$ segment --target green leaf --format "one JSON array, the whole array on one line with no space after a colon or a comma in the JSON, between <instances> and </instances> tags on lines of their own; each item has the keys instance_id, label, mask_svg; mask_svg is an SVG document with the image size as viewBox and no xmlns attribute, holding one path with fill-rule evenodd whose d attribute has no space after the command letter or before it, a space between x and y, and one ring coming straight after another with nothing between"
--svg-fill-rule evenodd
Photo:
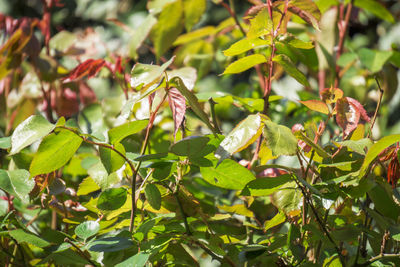
<instances>
[{"instance_id":1,"label":"green leaf","mask_svg":"<svg viewBox=\"0 0 400 267\"><path fill-rule=\"evenodd\" d=\"M214 134L218 134L217 133L213 125L211 124L207 115L203 110L199 103L197 98L192 92L188 90L183 81L180 77L174 77L174 78L170 80L170 84L175 86L186 99L188 102L193 111L208 127Z\"/></svg>"},{"instance_id":2,"label":"green leaf","mask_svg":"<svg viewBox=\"0 0 400 267\"><path fill-rule=\"evenodd\" d=\"M62 30L64 31L59 32L53 36L52 37L49 42L49 45L51 49L55 49L62 52L67 52L67 51L76 41L77 37L75 34L68 31Z\"/></svg>"},{"instance_id":3,"label":"green leaf","mask_svg":"<svg viewBox=\"0 0 400 267\"><path fill-rule=\"evenodd\" d=\"M272 202L278 209L284 211L286 215L287 214L294 216L299 214L300 212L301 202L302 196L301 192L297 187L296 183L293 181L287 183L281 187L281 190L276 191L272 196Z\"/></svg>"},{"instance_id":4,"label":"green leaf","mask_svg":"<svg viewBox=\"0 0 400 267\"><path fill-rule=\"evenodd\" d=\"M202 16L206 9L206 5L207 1L205 0L183 0L183 7L185 19L185 27L187 32L189 32L195 24L197 24Z\"/></svg>"},{"instance_id":5,"label":"green leaf","mask_svg":"<svg viewBox=\"0 0 400 267\"><path fill-rule=\"evenodd\" d=\"M30 175L28 171L22 169L9 171L4 170L0 168L0 188L10 194L24 201L25 202L29 201L29 194L35 185L35 181L32 179L30 179Z\"/></svg>"},{"instance_id":6,"label":"green leaf","mask_svg":"<svg viewBox=\"0 0 400 267\"><path fill-rule=\"evenodd\" d=\"M11 137L12 148L10 152L11 155L17 153L27 146L39 140L48 134L53 130L55 126L47 121L45 118L39 115L32 115L20 124L16 128Z\"/></svg>"},{"instance_id":7,"label":"green leaf","mask_svg":"<svg viewBox=\"0 0 400 267\"><path fill-rule=\"evenodd\" d=\"M181 0L178 0L163 7L157 23L154 27L151 33L151 37L153 41L157 57L161 57L171 46L175 40L183 30L183 5Z\"/></svg>"},{"instance_id":8,"label":"green leaf","mask_svg":"<svg viewBox=\"0 0 400 267\"><path fill-rule=\"evenodd\" d=\"M250 145L255 142L257 138L261 135L263 127L263 119L259 113L254 115L250 115L245 119L238 124L236 126L225 138L220 144L218 148L215 153L216 157L219 157L220 161L231 156L231 155L240 151L246 148Z\"/></svg>"},{"instance_id":9,"label":"green leaf","mask_svg":"<svg viewBox=\"0 0 400 267\"><path fill-rule=\"evenodd\" d=\"M320 145L313 142L313 140L312 140L301 131L297 131L296 133L295 131L295 136L300 140L304 141L305 143L313 148L317 154L323 158L327 158L332 156L331 155L323 149Z\"/></svg>"},{"instance_id":10,"label":"green leaf","mask_svg":"<svg viewBox=\"0 0 400 267\"><path fill-rule=\"evenodd\" d=\"M209 183L216 186L223 188L237 190L242 190L246 185L250 181L255 179L254 175L246 168L234 161L229 159L225 159L216 167L204 167L200 168L201 173L204 179Z\"/></svg>"},{"instance_id":11,"label":"green leaf","mask_svg":"<svg viewBox=\"0 0 400 267\"><path fill-rule=\"evenodd\" d=\"M204 136L191 136L183 139L174 144L170 147L170 151L175 154L181 156L187 156L189 157L200 156L198 152L204 148L207 144L209 140L209 138Z\"/></svg>"},{"instance_id":12,"label":"green leaf","mask_svg":"<svg viewBox=\"0 0 400 267\"><path fill-rule=\"evenodd\" d=\"M263 133L266 140L267 145L271 150L273 156L288 155L292 155L296 154L297 150L297 144L298 142L296 138L293 134L290 129L285 126L279 125L271 121L265 121L265 126L263 130Z\"/></svg>"},{"instance_id":13,"label":"green leaf","mask_svg":"<svg viewBox=\"0 0 400 267\"><path fill-rule=\"evenodd\" d=\"M242 192L241 195L248 196L268 196L275 192L276 191L282 186L291 180L291 176L289 174L285 174L277 177L271 177L259 178L255 180L250 181L245 187Z\"/></svg>"},{"instance_id":14,"label":"green leaf","mask_svg":"<svg viewBox=\"0 0 400 267\"><path fill-rule=\"evenodd\" d=\"M267 8L263 8L262 10L258 12L256 16L252 19L250 19L250 27L248 32L247 33L247 37L251 39L259 37L264 35L268 35L270 34L272 30L273 24L269 15L268 10Z\"/></svg>"},{"instance_id":15,"label":"green leaf","mask_svg":"<svg viewBox=\"0 0 400 267\"><path fill-rule=\"evenodd\" d=\"M157 186L153 184L150 183L146 185L145 190L145 195L147 200L153 209L158 210L161 208L161 194Z\"/></svg>"},{"instance_id":16,"label":"green leaf","mask_svg":"<svg viewBox=\"0 0 400 267\"><path fill-rule=\"evenodd\" d=\"M97 239L90 243L89 251L104 252L114 252L124 250L130 248L134 245L130 236L129 238L125 237L116 236L114 237L108 237Z\"/></svg>"},{"instance_id":17,"label":"green leaf","mask_svg":"<svg viewBox=\"0 0 400 267\"><path fill-rule=\"evenodd\" d=\"M79 237L85 240L89 237L96 235L100 228L100 224L96 221L85 221L77 226L75 229L75 234Z\"/></svg>"},{"instance_id":18,"label":"green leaf","mask_svg":"<svg viewBox=\"0 0 400 267\"><path fill-rule=\"evenodd\" d=\"M311 41L307 42L301 40L296 38L293 38L287 43L291 46L295 48L304 49L311 49L315 47Z\"/></svg>"},{"instance_id":19,"label":"green leaf","mask_svg":"<svg viewBox=\"0 0 400 267\"><path fill-rule=\"evenodd\" d=\"M361 63L369 70L373 73L380 71L385 63L390 59L393 53L392 51L382 51L365 48L361 48L359 51L359 55Z\"/></svg>"},{"instance_id":20,"label":"green leaf","mask_svg":"<svg viewBox=\"0 0 400 267\"><path fill-rule=\"evenodd\" d=\"M259 38L251 39L245 38L243 39L238 41L231 45L228 49L223 51L224 55L227 56L233 56L241 54L248 51L249 50L254 49L259 47L271 45L271 37L266 40L264 40Z\"/></svg>"},{"instance_id":21,"label":"green leaf","mask_svg":"<svg viewBox=\"0 0 400 267\"><path fill-rule=\"evenodd\" d=\"M31 176L35 176L41 174L49 173L60 168L66 164L70 160L77 150L82 143L82 139L76 134L68 130L63 129L59 131L51 134L44 138L38 149L38 150L34 157L30 166L30 170Z\"/></svg>"},{"instance_id":22,"label":"green leaf","mask_svg":"<svg viewBox=\"0 0 400 267\"><path fill-rule=\"evenodd\" d=\"M341 142L337 142L341 145L347 147L356 152L362 155L364 155L366 154L365 149L369 150L368 149L373 145L373 142L368 138L362 138L364 139L356 140L348 140Z\"/></svg>"},{"instance_id":23,"label":"green leaf","mask_svg":"<svg viewBox=\"0 0 400 267\"><path fill-rule=\"evenodd\" d=\"M131 58L137 59L138 55L137 54L137 49L141 47L142 44L145 40L149 34L154 25L157 23L157 19L151 14L149 14L139 26L135 29L133 34L132 35L129 45L129 54Z\"/></svg>"},{"instance_id":24,"label":"green leaf","mask_svg":"<svg viewBox=\"0 0 400 267\"><path fill-rule=\"evenodd\" d=\"M97 161L95 164L91 165L89 169L88 168L88 173L95 183L102 189L106 189L119 182L119 178L117 174L114 172L109 175L106 169L102 163L101 161Z\"/></svg>"},{"instance_id":25,"label":"green leaf","mask_svg":"<svg viewBox=\"0 0 400 267\"><path fill-rule=\"evenodd\" d=\"M326 114L329 114L329 110L327 104L319 100L307 100L305 101L299 101L299 102L307 107L311 110L319 112Z\"/></svg>"},{"instance_id":26,"label":"green leaf","mask_svg":"<svg viewBox=\"0 0 400 267\"><path fill-rule=\"evenodd\" d=\"M367 173L370 165L381 152L386 148L392 145L397 142L400 142L400 135L389 135L391 136L386 136L380 139L379 141L372 145L372 146L369 150L366 155L363 163L361 167L359 175L360 177L364 177Z\"/></svg>"},{"instance_id":27,"label":"green leaf","mask_svg":"<svg viewBox=\"0 0 400 267\"><path fill-rule=\"evenodd\" d=\"M377 1L373 0L355 0L354 3L355 6L361 8L370 12L379 18L387 21L391 23L396 23L395 19L391 13L381 4Z\"/></svg>"},{"instance_id":28,"label":"green leaf","mask_svg":"<svg viewBox=\"0 0 400 267\"><path fill-rule=\"evenodd\" d=\"M117 267L144 267L149 258L150 254L146 254L146 253L141 252L131 257L116 265L114 266Z\"/></svg>"},{"instance_id":29,"label":"green leaf","mask_svg":"<svg viewBox=\"0 0 400 267\"><path fill-rule=\"evenodd\" d=\"M18 230L13 230L9 232L10 236L11 236L19 243L27 243L35 246L41 248L46 247L50 245L50 243L43 239L31 233L25 232L25 231L21 229L16 229Z\"/></svg>"},{"instance_id":30,"label":"green leaf","mask_svg":"<svg viewBox=\"0 0 400 267\"><path fill-rule=\"evenodd\" d=\"M273 218L269 220L264 223L264 230L267 231L267 230L272 228L286 221L286 217L284 213L280 211L273 217Z\"/></svg>"},{"instance_id":31,"label":"green leaf","mask_svg":"<svg viewBox=\"0 0 400 267\"><path fill-rule=\"evenodd\" d=\"M113 150L105 147L100 146L99 148L99 152L101 160L105 168L109 174L114 172L121 168L124 164L125 163L125 159L119 154ZM120 143L114 143L113 148L125 156L125 150L124 146Z\"/></svg>"},{"instance_id":32,"label":"green leaf","mask_svg":"<svg viewBox=\"0 0 400 267\"><path fill-rule=\"evenodd\" d=\"M207 26L202 28L201 28L192 32L189 32L185 34L180 35L173 44L175 46L177 46L191 42L195 40L197 40L215 34L216 31L214 26Z\"/></svg>"},{"instance_id":33,"label":"green leaf","mask_svg":"<svg viewBox=\"0 0 400 267\"><path fill-rule=\"evenodd\" d=\"M400 210L398 205L394 202L392 193L388 193L389 188L388 184L381 185L377 184L376 186L367 192L369 196L374 204L376 210L383 215L387 217L391 218L395 221L397 220L399 215L400 215ZM384 187L384 186L387 186L386 191Z\"/></svg>"},{"instance_id":34,"label":"green leaf","mask_svg":"<svg viewBox=\"0 0 400 267\"><path fill-rule=\"evenodd\" d=\"M9 149L11 146L11 138L10 136L8 137L1 137L0 140L0 149Z\"/></svg>"},{"instance_id":35,"label":"green leaf","mask_svg":"<svg viewBox=\"0 0 400 267\"><path fill-rule=\"evenodd\" d=\"M286 55L280 54L281 55L276 55L273 59L274 62L276 62L283 67L283 68L286 72L300 83L305 86L308 87L310 87L310 85L305 75L296 68L296 67L290 60Z\"/></svg>"},{"instance_id":36,"label":"green leaf","mask_svg":"<svg viewBox=\"0 0 400 267\"><path fill-rule=\"evenodd\" d=\"M171 65L175 58L176 57L172 57L171 59L160 66L147 64L143 64L139 63L135 64L131 72L131 79L130 83L133 88L140 89L142 88L145 89L158 82L161 77L166 69ZM145 96L140 96L143 97Z\"/></svg>"},{"instance_id":37,"label":"green leaf","mask_svg":"<svg viewBox=\"0 0 400 267\"><path fill-rule=\"evenodd\" d=\"M79 185L77 193L78 196L85 195L95 191L100 190L100 188L91 177L88 177L84 179Z\"/></svg>"},{"instance_id":38,"label":"green leaf","mask_svg":"<svg viewBox=\"0 0 400 267\"><path fill-rule=\"evenodd\" d=\"M254 55L247 56L235 61L228 66L223 73L224 74L234 74L242 72L249 69L254 66L263 63L267 62L267 60L265 56L260 54L252 54Z\"/></svg>"},{"instance_id":39,"label":"green leaf","mask_svg":"<svg viewBox=\"0 0 400 267\"><path fill-rule=\"evenodd\" d=\"M79 126L83 133L90 134L101 140L105 140L104 133L109 129L105 123L103 116L103 110L100 104L95 103L85 107L83 111L79 114L78 118L78 122Z\"/></svg>"},{"instance_id":40,"label":"green leaf","mask_svg":"<svg viewBox=\"0 0 400 267\"><path fill-rule=\"evenodd\" d=\"M115 210L123 206L127 198L127 190L121 187L122 188L113 188L107 189L101 193L98 199L97 206L98 209L103 210Z\"/></svg>"}]
</instances>

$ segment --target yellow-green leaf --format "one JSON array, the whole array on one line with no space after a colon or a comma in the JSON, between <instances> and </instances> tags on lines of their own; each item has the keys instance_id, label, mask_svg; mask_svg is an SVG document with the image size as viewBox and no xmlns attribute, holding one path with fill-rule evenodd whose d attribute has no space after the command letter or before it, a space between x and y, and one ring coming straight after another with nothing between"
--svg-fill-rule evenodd
<instances>
[{"instance_id":1,"label":"yellow-green leaf","mask_svg":"<svg viewBox=\"0 0 400 267\"><path fill-rule=\"evenodd\" d=\"M233 74L242 72L249 69L254 66L263 63L267 62L267 60L265 56L260 54L256 54L248 56L247 56L235 61L226 68L223 74Z\"/></svg>"}]
</instances>

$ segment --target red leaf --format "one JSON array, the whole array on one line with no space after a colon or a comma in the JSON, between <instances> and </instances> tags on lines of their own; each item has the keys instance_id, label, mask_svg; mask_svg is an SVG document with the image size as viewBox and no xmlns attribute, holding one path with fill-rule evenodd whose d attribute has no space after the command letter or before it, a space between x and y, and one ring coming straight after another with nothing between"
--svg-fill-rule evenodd
<instances>
[{"instance_id":1,"label":"red leaf","mask_svg":"<svg viewBox=\"0 0 400 267\"><path fill-rule=\"evenodd\" d=\"M305 101L298 101L310 109L314 111L320 112L325 114L329 114L329 110L327 104L319 100L309 100Z\"/></svg>"},{"instance_id":2,"label":"red leaf","mask_svg":"<svg viewBox=\"0 0 400 267\"><path fill-rule=\"evenodd\" d=\"M360 112L354 105L350 104L347 98L339 98L336 103L336 107L335 107L337 112L336 117L336 121L338 125L342 128L344 132L344 136L347 136L353 131L357 128L358 123L360 119Z\"/></svg>"},{"instance_id":3,"label":"red leaf","mask_svg":"<svg viewBox=\"0 0 400 267\"><path fill-rule=\"evenodd\" d=\"M174 124L174 137L175 137L178 130L182 123L183 123L186 110L186 101L184 97L179 91L179 90L175 88L171 88L168 92L169 104L173 114Z\"/></svg>"},{"instance_id":4,"label":"red leaf","mask_svg":"<svg viewBox=\"0 0 400 267\"><path fill-rule=\"evenodd\" d=\"M63 78L64 83L70 82L81 79L82 78L88 74L88 78L91 78L95 76L106 63L105 60L101 59L93 60L95 59L89 59L84 62L80 64L74 69L72 70L68 76Z\"/></svg>"},{"instance_id":5,"label":"red leaf","mask_svg":"<svg viewBox=\"0 0 400 267\"><path fill-rule=\"evenodd\" d=\"M369 122L370 121L370 117L367 114L363 106L356 100L352 98L348 97L346 97L347 101L352 105L360 112L361 118L362 119L365 121Z\"/></svg>"}]
</instances>

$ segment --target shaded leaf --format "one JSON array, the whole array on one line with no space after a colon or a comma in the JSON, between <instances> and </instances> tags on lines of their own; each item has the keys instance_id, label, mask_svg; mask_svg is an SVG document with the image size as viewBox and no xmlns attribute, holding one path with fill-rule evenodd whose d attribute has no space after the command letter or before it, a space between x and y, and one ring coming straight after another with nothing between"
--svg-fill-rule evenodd
<instances>
[{"instance_id":1,"label":"shaded leaf","mask_svg":"<svg viewBox=\"0 0 400 267\"><path fill-rule=\"evenodd\" d=\"M296 138L293 134L290 129L282 125L279 125L271 121L265 121L265 126L263 132L267 145L271 150L273 156L288 155L294 155L297 151L297 144L298 142Z\"/></svg>"},{"instance_id":2,"label":"shaded leaf","mask_svg":"<svg viewBox=\"0 0 400 267\"><path fill-rule=\"evenodd\" d=\"M279 190L279 188L291 180L291 176L289 174L285 174L277 177L271 177L259 178L255 180L250 181L241 192L241 195L250 196L268 196L275 192L275 191Z\"/></svg>"},{"instance_id":3,"label":"shaded leaf","mask_svg":"<svg viewBox=\"0 0 400 267\"><path fill-rule=\"evenodd\" d=\"M236 190L240 190L244 188L248 182L255 179L254 175L247 169L236 162L229 159L225 159L216 167L204 167L200 168L203 178L209 183L216 186L223 188Z\"/></svg>"},{"instance_id":4,"label":"shaded leaf","mask_svg":"<svg viewBox=\"0 0 400 267\"><path fill-rule=\"evenodd\" d=\"M0 140L0 149L7 149L11 148L11 136L7 136L9 137L1 137Z\"/></svg>"},{"instance_id":5,"label":"shaded leaf","mask_svg":"<svg viewBox=\"0 0 400 267\"><path fill-rule=\"evenodd\" d=\"M273 59L274 62L276 62L283 67L283 68L286 72L300 83L305 86L308 87L310 87L310 85L305 75L296 68L296 67L290 60L286 55L280 54L281 55L276 55Z\"/></svg>"},{"instance_id":6,"label":"shaded leaf","mask_svg":"<svg viewBox=\"0 0 400 267\"><path fill-rule=\"evenodd\" d=\"M118 154L118 153L111 149L100 146L99 148L99 152L101 160L105 168L109 174L114 172L121 168L124 164L125 163L125 159ZM115 143L114 142L113 147L123 155L125 155L125 150L124 146L120 143Z\"/></svg>"},{"instance_id":7,"label":"shaded leaf","mask_svg":"<svg viewBox=\"0 0 400 267\"><path fill-rule=\"evenodd\" d=\"M366 48L361 48L359 51L359 55L361 63L369 70L373 73L380 71L383 67L383 66L391 57L393 53L392 51L384 51L374 50Z\"/></svg>"},{"instance_id":8,"label":"shaded leaf","mask_svg":"<svg viewBox=\"0 0 400 267\"><path fill-rule=\"evenodd\" d=\"M316 111L326 114L329 114L329 110L327 105L323 102L319 100L308 100L304 101L298 101L301 103L306 106L310 109Z\"/></svg>"},{"instance_id":9,"label":"shaded leaf","mask_svg":"<svg viewBox=\"0 0 400 267\"><path fill-rule=\"evenodd\" d=\"M354 5L370 12L379 18L387 21L391 23L395 23L395 20L393 16L382 4L375 0L354 0Z\"/></svg>"},{"instance_id":10,"label":"shaded leaf","mask_svg":"<svg viewBox=\"0 0 400 267\"><path fill-rule=\"evenodd\" d=\"M254 66L263 63L267 62L267 60L265 56L260 54L252 54L254 55L247 56L235 61L228 66L223 73L224 74L233 74L242 72L249 69Z\"/></svg>"},{"instance_id":11,"label":"shaded leaf","mask_svg":"<svg viewBox=\"0 0 400 267\"><path fill-rule=\"evenodd\" d=\"M108 237L97 239L90 243L89 251L104 252L114 252L124 250L129 248L133 246L134 244L131 239L131 238L115 236L116 237Z\"/></svg>"},{"instance_id":12,"label":"shaded leaf","mask_svg":"<svg viewBox=\"0 0 400 267\"><path fill-rule=\"evenodd\" d=\"M9 171L4 170L0 168L0 188L10 194L24 201L25 202L29 201L29 194L35 186L35 181L32 179L30 179L30 175L28 171L21 169Z\"/></svg>"},{"instance_id":13,"label":"shaded leaf","mask_svg":"<svg viewBox=\"0 0 400 267\"><path fill-rule=\"evenodd\" d=\"M202 156L198 154L207 144L209 140L209 138L205 136L191 136L183 139L174 144L170 147L170 151L175 154L181 156L186 156L191 157Z\"/></svg>"},{"instance_id":14,"label":"shaded leaf","mask_svg":"<svg viewBox=\"0 0 400 267\"><path fill-rule=\"evenodd\" d=\"M145 195L147 200L151 206L153 208L156 210L160 210L161 206L161 194L159 190L156 185L150 183L146 185L145 190Z\"/></svg>"},{"instance_id":15,"label":"shaded leaf","mask_svg":"<svg viewBox=\"0 0 400 267\"><path fill-rule=\"evenodd\" d=\"M129 54L131 58L137 59L138 56L137 53L138 48L140 48L142 44L145 40L149 34L154 25L157 23L157 19L151 14L149 14L143 21L134 31L130 40L129 45Z\"/></svg>"},{"instance_id":16,"label":"shaded leaf","mask_svg":"<svg viewBox=\"0 0 400 267\"><path fill-rule=\"evenodd\" d=\"M27 146L39 140L48 134L54 129L55 125L48 122L45 118L40 115L32 115L24 121L17 126L11 137L11 142L12 148L10 152L11 155L17 153Z\"/></svg>"},{"instance_id":17,"label":"shaded leaf","mask_svg":"<svg viewBox=\"0 0 400 267\"><path fill-rule=\"evenodd\" d=\"M100 210L115 210L123 206L127 198L127 190L121 187L119 188L112 188L104 190L100 195L98 199L97 206Z\"/></svg>"},{"instance_id":18,"label":"shaded leaf","mask_svg":"<svg viewBox=\"0 0 400 267\"><path fill-rule=\"evenodd\" d=\"M62 129L59 132L53 133L44 138L39 147L37 152L34 157L30 166L30 170L31 176L35 176L40 174L49 173L58 169L66 164L70 160L77 150L82 143L82 139L77 135L71 131Z\"/></svg>"},{"instance_id":19,"label":"shaded leaf","mask_svg":"<svg viewBox=\"0 0 400 267\"><path fill-rule=\"evenodd\" d=\"M43 248L49 246L50 244L49 242L31 233L25 232L25 231L21 229L16 229L18 230L13 230L8 233L19 243L27 243L33 245L37 247Z\"/></svg>"}]
</instances>

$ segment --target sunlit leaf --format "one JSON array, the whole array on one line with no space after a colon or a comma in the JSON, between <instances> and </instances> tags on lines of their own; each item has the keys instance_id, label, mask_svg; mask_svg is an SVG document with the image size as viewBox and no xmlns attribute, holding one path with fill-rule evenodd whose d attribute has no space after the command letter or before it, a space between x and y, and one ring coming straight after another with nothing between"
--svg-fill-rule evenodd
<instances>
[{"instance_id":1,"label":"sunlit leaf","mask_svg":"<svg viewBox=\"0 0 400 267\"><path fill-rule=\"evenodd\" d=\"M361 63L369 70L373 73L380 71L385 63L390 59L393 53L392 51L384 51L374 50L366 48L361 48L359 51L359 55Z\"/></svg>"},{"instance_id":2,"label":"sunlit leaf","mask_svg":"<svg viewBox=\"0 0 400 267\"><path fill-rule=\"evenodd\" d=\"M42 248L49 246L50 244L49 242L43 239L38 236L31 233L25 231L21 229L17 229L9 232L10 236L14 239L19 243L27 243L33 245L37 247Z\"/></svg>"},{"instance_id":3,"label":"sunlit leaf","mask_svg":"<svg viewBox=\"0 0 400 267\"><path fill-rule=\"evenodd\" d=\"M181 94L179 90L175 88L170 88L168 91L168 102L171 109L173 115L174 125L174 137L175 137L178 131L184 120L186 111L186 101L185 97Z\"/></svg>"},{"instance_id":4,"label":"sunlit leaf","mask_svg":"<svg viewBox=\"0 0 400 267\"><path fill-rule=\"evenodd\" d=\"M298 143L296 138L293 134L290 129L285 126L277 124L271 121L265 121L265 126L263 130L263 134L265 138L267 145L272 151L272 156L288 155L292 155L296 154L297 148L297 143Z\"/></svg>"},{"instance_id":5,"label":"sunlit leaf","mask_svg":"<svg viewBox=\"0 0 400 267\"><path fill-rule=\"evenodd\" d=\"M77 226L75 229L75 234L79 237L83 239L86 239L94 235L99 231L100 227L99 223L96 221L85 221Z\"/></svg>"},{"instance_id":6,"label":"sunlit leaf","mask_svg":"<svg viewBox=\"0 0 400 267\"><path fill-rule=\"evenodd\" d=\"M190 157L196 156L200 156L202 155L198 155L202 148L204 148L207 144L209 140L209 138L204 136L191 136L177 142L170 147L170 151L175 154L181 156L186 156Z\"/></svg>"},{"instance_id":7,"label":"sunlit leaf","mask_svg":"<svg viewBox=\"0 0 400 267\"><path fill-rule=\"evenodd\" d=\"M279 188L291 180L291 176L287 174L276 177L269 177L259 178L255 180L250 181L245 187L242 191L241 195L250 196L268 196L275 192L275 191L279 190Z\"/></svg>"},{"instance_id":8,"label":"sunlit leaf","mask_svg":"<svg viewBox=\"0 0 400 267\"><path fill-rule=\"evenodd\" d=\"M146 88L158 82L161 77L162 76L164 71L171 65L175 58L176 57L172 57L171 59L160 66L155 65L143 64L139 63L135 64L131 72L131 79L130 83L133 88L142 88L143 86Z\"/></svg>"},{"instance_id":9,"label":"sunlit leaf","mask_svg":"<svg viewBox=\"0 0 400 267\"><path fill-rule=\"evenodd\" d=\"M323 102L319 100L308 100L304 101L298 101L307 107L312 110L326 114L329 114L329 110L327 105Z\"/></svg>"},{"instance_id":10,"label":"sunlit leaf","mask_svg":"<svg viewBox=\"0 0 400 267\"><path fill-rule=\"evenodd\" d=\"M115 210L123 206L127 198L127 191L125 188L119 187L121 188L113 188L107 189L101 193L98 199L97 206L100 210Z\"/></svg>"},{"instance_id":11,"label":"sunlit leaf","mask_svg":"<svg viewBox=\"0 0 400 267\"><path fill-rule=\"evenodd\" d=\"M99 190L100 188L91 177L88 177L84 179L79 185L77 193L78 196L85 195L86 195L95 191Z\"/></svg>"},{"instance_id":12,"label":"sunlit leaf","mask_svg":"<svg viewBox=\"0 0 400 267\"><path fill-rule=\"evenodd\" d=\"M347 98L341 98L336 102L336 106L335 108L337 113L336 116L336 121L337 123L343 130L344 135L347 136L353 131L355 130L357 126L360 119L360 113L354 106L350 104Z\"/></svg>"},{"instance_id":13,"label":"sunlit leaf","mask_svg":"<svg viewBox=\"0 0 400 267\"><path fill-rule=\"evenodd\" d=\"M125 138L126 137L132 135L141 131L145 128L146 128L148 124L148 120L138 120L136 121L132 121L113 128L108 131L108 134L110 143L114 144L119 142Z\"/></svg>"},{"instance_id":14,"label":"sunlit leaf","mask_svg":"<svg viewBox=\"0 0 400 267\"><path fill-rule=\"evenodd\" d=\"M125 159L119 154L113 150L105 147L100 146L99 148L99 152L101 160L104 166L109 174L116 171L121 168L124 164L125 163ZM118 151L123 155L125 156L125 150L124 146L120 143L113 143L113 148Z\"/></svg>"},{"instance_id":15,"label":"sunlit leaf","mask_svg":"<svg viewBox=\"0 0 400 267\"><path fill-rule=\"evenodd\" d=\"M282 186L280 190L276 191L272 196L272 202L278 209L283 211L286 215L295 216L299 214L302 203L301 202L302 196L301 192L297 187L296 183L294 181L290 182L289 182Z\"/></svg>"},{"instance_id":16,"label":"sunlit leaf","mask_svg":"<svg viewBox=\"0 0 400 267\"><path fill-rule=\"evenodd\" d=\"M247 38L238 41L231 45L228 49L223 51L224 55L227 56L233 56L241 54L248 51L249 50L257 48L263 46L271 45L271 38L269 38L265 40L258 38L251 39Z\"/></svg>"},{"instance_id":17,"label":"sunlit leaf","mask_svg":"<svg viewBox=\"0 0 400 267\"><path fill-rule=\"evenodd\" d=\"M400 135L390 135L382 138L374 144L371 146L366 155L363 163L360 170L360 177L364 177L367 173L371 163L375 160L375 159L383 150L397 142L400 142Z\"/></svg>"},{"instance_id":18,"label":"sunlit leaf","mask_svg":"<svg viewBox=\"0 0 400 267\"><path fill-rule=\"evenodd\" d=\"M252 54L254 55L247 56L235 61L228 66L223 73L224 74L233 74L242 72L249 69L254 66L263 63L267 62L267 58L263 55L259 54Z\"/></svg>"},{"instance_id":19,"label":"sunlit leaf","mask_svg":"<svg viewBox=\"0 0 400 267\"><path fill-rule=\"evenodd\" d=\"M184 44L212 35L216 32L214 26L208 26L201 28L194 31L183 34L178 37L173 44L174 46L178 46Z\"/></svg>"},{"instance_id":20,"label":"sunlit leaf","mask_svg":"<svg viewBox=\"0 0 400 267\"><path fill-rule=\"evenodd\" d=\"M314 28L319 29L319 21L321 18L321 14L319 10L317 5L311 0L291 0L289 3L288 10L293 13L297 15L305 21L314 27Z\"/></svg>"},{"instance_id":21,"label":"sunlit leaf","mask_svg":"<svg viewBox=\"0 0 400 267\"><path fill-rule=\"evenodd\" d=\"M247 33L247 37L253 39L261 36L270 34L272 30L273 26L271 19L268 12L268 8L264 7L261 11L260 10L254 18L250 19L250 27L248 32Z\"/></svg>"},{"instance_id":22,"label":"sunlit leaf","mask_svg":"<svg viewBox=\"0 0 400 267\"><path fill-rule=\"evenodd\" d=\"M13 196L17 197L25 202L29 201L29 194L35 186L35 182L34 179L30 179L30 175L28 171L21 169L14 170L8 171L0 169L0 188L8 193Z\"/></svg>"},{"instance_id":23,"label":"sunlit leaf","mask_svg":"<svg viewBox=\"0 0 400 267\"><path fill-rule=\"evenodd\" d=\"M248 182L255 179L254 175L247 169L236 162L230 159L226 159L217 166L215 167L203 167L200 169L203 177L207 182L211 184L219 187L228 189L239 190L243 189Z\"/></svg>"},{"instance_id":24,"label":"sunlit leaf","mask_svg":"<svg viewBox=\"0 0 400 267\"><path fill-rule=\"evenodd\" d=\"M51 134L44 138L38 149L38 150L34 157L30 166L30 170L31 176L35 176L40 174L49 173L58 169L65 165L72 157L75 153L81 144L82 140L78 135L68 130L63 129L59 131Z\"/></svg>"},{"instance_id":25,"label":"sunlit leaf","mask_svg":"<svg viewBox=\"0 0 400 267\"><path fill-rule=\"evenodd\" d=\"M157 23L157 19L151 14L150 13L138 27L137 27L132 35L129 45L129 49L130 55L131 57L136 59L138 57L137 52L137 51L145 40L149 34L154 25Z\"/></svg>"},{"instance_id":26,"label":"sunlit leaf","mask_svg":"<svg viewBox=\"0 0 400 267\"><path fill-rule=\"evenodd\" d=\"M395 23L395 19L393 16L382 4L375 0L355 0L354 3L355 6L366 10L370 12L379 18L387 21L391 23Z\"/></svg>"},{"instance_id":27,"label":"sunlit leaf","mask_svg":"<svg viewBox=\"0 0 400 267\"><path fill-rule=\"evenodd\" d=\"M114 266L117 267L132 267L130 266L139 267L144 267L150 256L150 254L146 254L146 253L141 252L137 254L132 256L131 257L116 265Z\"/></svg>"},{"instance_id":28,"label":"sunlit leaf","mask_svg":"<svg viewBox=\"0 0 400 267\"><path fill-rule=\"evenodd\" d=\"M89 79L90 78L94 77L101 69L103 67L106 65L106 61L103 59L96 59L98 60L91 59L87 59L87 60L80 64L71 71L67 76L62 79L64 83L66 83L74 81L81 79L87 75Z\"/></svg>"},{"instance_id":29,"label":"sunlit leaf","mask_svg":"<svg viewBox=\"0 0 400 267\"><path fill-rule=\"evenodd\" d=\"M264 229L265 231L282 223L286 221L286 217L284 213L280 211L273 217L273 218L269 220L264 223Z\"/></svg>"},{"instance_id":30,"label":"sunlit leaf","mask_svg":"<svg viewBox=\"0 0 400 267\"><path fill-rule=\"evenodd\" d=\"M39 115L32 115L20 124L16 128L11 137L11 143L12 147L10 153L11 154L15 154L17 153L27 146L39 140L48 134L54 129L55 125L50 123L43 117Z\"/></svg>"},{"instance_id":31,"label":"sunlit leaf","mask_svg":"<svg viewBox=\"0 0 400 267\"><path fill-rule=\"evenodd\" d=\"M145 190L145 195L147 200L153 209L158 210L161 208L161 194L159 190L156 185L150 183L146 185Z\"/></svg>"}]
</instances>

